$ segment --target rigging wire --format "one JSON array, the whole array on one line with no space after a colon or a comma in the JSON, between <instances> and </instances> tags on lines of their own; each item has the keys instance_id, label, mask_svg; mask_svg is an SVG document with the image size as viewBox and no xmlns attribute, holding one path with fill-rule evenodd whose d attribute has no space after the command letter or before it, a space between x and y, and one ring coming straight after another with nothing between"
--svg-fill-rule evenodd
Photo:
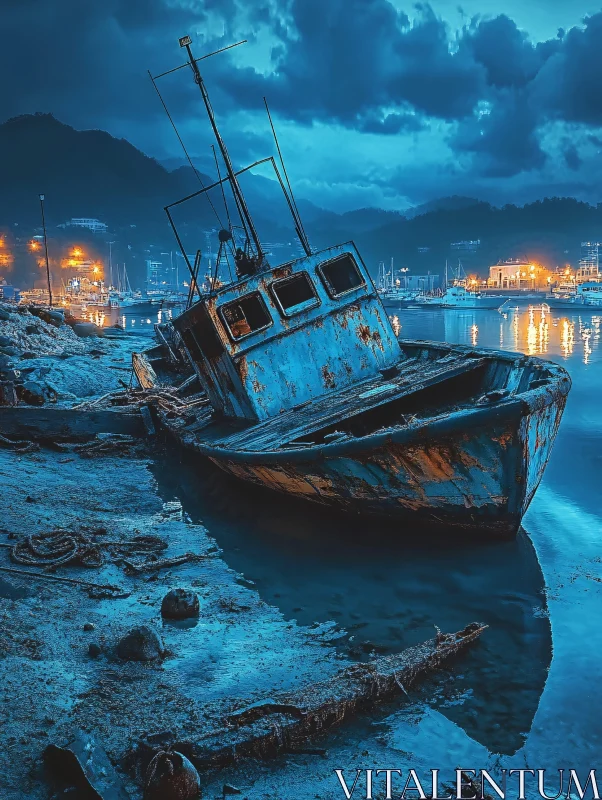
<instances>
[{"instance_id":1,"label":"rigging wire","mask_svg":"<svg viewBox=\"0 0 602 800\"><path fill-rule=\"evenodd\" d=\"M154 78L153 77L150 71L147 71L168 118L172 126L188 162L201 186L204 190L205 186L204 183L195 167L173 119L162 96ZM220 228L223 227L221 220L213 203L208 193L206 196L210 206L213 211L220 226Z\"/></svg>"},{"instance_id":2,"label":"rigging wire","mask_svg":"<svg viewBox=\"0 0 602 800\"><path fill-rule=\"evenodd\" d=\"M293 192L285 165L277 136L267 101L266 97L264 95L264 103L276 146L279 157L290 195L295 212L297 225L302 233L308 248L311 251L305 230L301 218Z\"/></svg>"}]
</instances>

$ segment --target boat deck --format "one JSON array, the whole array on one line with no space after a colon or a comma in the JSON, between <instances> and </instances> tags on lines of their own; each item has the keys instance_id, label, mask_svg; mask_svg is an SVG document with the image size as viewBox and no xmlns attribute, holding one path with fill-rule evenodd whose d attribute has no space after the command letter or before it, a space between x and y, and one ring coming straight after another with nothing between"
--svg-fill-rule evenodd
<instances>
[{"instance_id":1,"label":"boat deck","mask_svg":"<svg viewBox=\"0 0 602 800\"><path fill-rule=\"evenodd\" d=\"M338 393L333 393L256 424L213 438L211 444L216 447L240 451L259 452L284 448L288 446L303 447L303 442L298 440L363 413L482 367L488 360L480 354L450 351L438 358L430 359L423 357L407 358L398 364L398 372L391 377L380 377L348 388ZM208 443L208 438L199 430L199 438Z\"/></svg>"}]
</instances>

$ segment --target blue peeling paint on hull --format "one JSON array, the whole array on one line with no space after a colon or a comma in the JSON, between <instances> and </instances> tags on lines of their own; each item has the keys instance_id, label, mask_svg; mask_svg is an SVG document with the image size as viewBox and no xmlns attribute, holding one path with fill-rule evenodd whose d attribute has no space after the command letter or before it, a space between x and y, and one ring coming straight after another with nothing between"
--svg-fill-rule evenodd
<instances>
[{"instance_id":1,"label":"blue peeling paint on hull","mask_svg":"<svg viewBox=\"0 0 602 800\"><path fill-rule=\"evenodd\" d=\"M432 431L412 442L397 441L394 432L385 443L374 444L366 440L365 449L345 454L340 445L336 454L328 457L326 448L313 460L272 454L254 462L212 452L209 458L222 469L242 479L348 512L385 516L407 524L432 526L469 531L484 537L514 535L542 477L560 421L566 398L562 395L531 413L465 430L439 437Z\"/></svg>"}]
</instances>

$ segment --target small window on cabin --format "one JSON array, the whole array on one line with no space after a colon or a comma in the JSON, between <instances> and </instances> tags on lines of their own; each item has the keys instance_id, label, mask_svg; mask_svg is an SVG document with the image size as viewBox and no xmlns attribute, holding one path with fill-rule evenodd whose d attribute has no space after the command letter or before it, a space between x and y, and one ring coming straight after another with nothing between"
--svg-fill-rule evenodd
<instances>
[{"instance_id":1,"label":"small window on cabin","mask_svg":"<svg viewBox=\"0 0 602 800\"><path fill-rule=\"evenodd\" d=\"M321 265L318 268L328 292L331 297L337 297L365 285L365 281L352 255L347 253Z\"/></svg>"},{"instance_id":2,"label":"small window on cabin","mask_svg":"<svg viewBox=\"0 0 602 800\"><path fill-rule=\"evenodd\" d=\"M319 305L319 300L314 286L306 272L301 272L290 277L276 281L271 284L270 288L282 312L286 316L291 316Z\"/></svg>"},{"instance_id":3,"label":"small window on cabin","mask_svg":"<svg viewBox=\"0 0 602 800\"><path fill-rule=\"evenodd\" d=\"M222 306L219 310L222 319L225 324L232 339L237 340L244 338L252 333L260 331L272 325L272 319L261 296L258 292L254 292Z\"/></svg>"}]
</instances>

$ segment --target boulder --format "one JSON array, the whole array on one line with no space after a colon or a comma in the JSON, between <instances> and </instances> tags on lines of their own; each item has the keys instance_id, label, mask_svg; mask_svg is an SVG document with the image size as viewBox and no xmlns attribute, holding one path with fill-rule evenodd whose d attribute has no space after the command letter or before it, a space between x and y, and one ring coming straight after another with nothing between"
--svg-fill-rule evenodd
<instances>
[{"instance_id":1,"label":"boulder","mask_svg":"<svg viewBox=\"0 0 602 800\"><path fill-rule=\"evenodd\" d=\"M56 327L61 327L64 323L64 316L62 312L55 310L51 310L41 309L38 315L40 319Z\"/></svg>"},{"instance_id":2,"label":"boulder","mask_svg":"<svg viewBox=\"0 0 602 800\"><path fill-rule=\"evenodd\" d=\"M13 344L13 340L9 337L2 335L0 335L0 347L11 347Z\"/></svg>"},{"instance_id":3,"label":"boulder","mask_svg":"<svg viewBox=\"0 0 602 800\"><path fill-rule=\"evenodd\" d=\"M200 612L200 607L198 595L192 591L181 588L177 588L170 591L163 599L161 607L162 618L176 620L180 620L198 617Z\"/></svg>"},{"instance_id":4,"label":"boulder","mask_svg":"<svg viewBox=\"0 0 602 800\"><path fill-rule=\"evenodd\" d=\"M176 751L161 751L154 756L149 765L146 774L145 781L144 800L198 800L201 796L201 791L199 774L191 762L183 755Z\"/></svg>"},{"instance_id":5,"label":"boulder","mask_svg":"<svg viewBox=\"0 0 602 800\"><path fill-rule=\"evenodd\" d=\"M141 625L133 628L126 635L122 637L117 646L117 653L118 657L124 660L135 661L151 661L161 658L164 652L163 644L157 632L145 625Z\"/></svg>"},{"instance_id":6,"label":"boulder","mask_svg":"<svg viewBox=\"0 0 602 800\"><path fill-rule=\"evenodd\" d=\"M80 337L83 338L94 336L103 336L103 329L91 322L77 322L73 324L72 328L75 334Z\"/></svg>"},{"instance_id":7,"label":"boulder","mask_svg":"<svg viewBox=\"0 0 602 800\"><path fill-rule=\"evenodd\" d=\"M33 405L43 405L46 399L44 386L36 381L28 380L22 384L18 384L16 388L19 399L28 404Z\"/></svg>"}]
</instances>

